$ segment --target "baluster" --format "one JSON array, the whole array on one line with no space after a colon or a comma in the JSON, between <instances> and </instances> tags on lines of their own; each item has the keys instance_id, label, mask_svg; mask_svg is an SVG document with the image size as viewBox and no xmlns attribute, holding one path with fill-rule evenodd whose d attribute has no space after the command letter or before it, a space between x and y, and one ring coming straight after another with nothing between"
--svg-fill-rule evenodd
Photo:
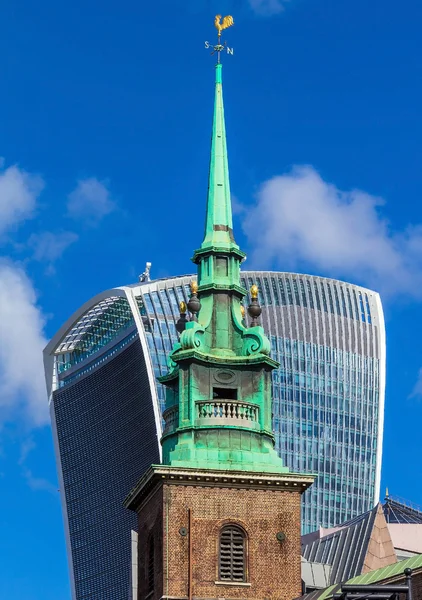
<instances>
[{"instance_id":1,"label":"baluster","mask_svg":"<svg viewBox=\"0 0 422 600\"><path fill-rule=\"evenodd\" d=\"M258 419L259 408L253 405L246 403L227 400L225 401L198 402L197 404L198 418L223 418L237 420L252 421L256 422ZM173 429L177 426L178 420L178 411L174 410L169 413L165 420L165 430Z\"/></svg>"}]
</instances>

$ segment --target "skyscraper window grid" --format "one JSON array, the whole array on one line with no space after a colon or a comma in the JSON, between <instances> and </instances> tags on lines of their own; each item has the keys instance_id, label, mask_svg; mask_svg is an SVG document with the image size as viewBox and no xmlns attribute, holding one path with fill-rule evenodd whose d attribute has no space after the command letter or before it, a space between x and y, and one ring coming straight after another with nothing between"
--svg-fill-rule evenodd
<instances>
[{"instance_id":1,"label":"skyscraper window grid","mask_svg":"<svg viewBox=\"0 0 422 600\"><path fill-rule=\"evenodd\" d=\"M369 338L369 328L364 332L360 326L360 337L356 331L356 321L371 324L368 291L351 289L355 302L355 310L346 310L346 302L340 304L339 297L345 293L343 287L349 285L316 278L313 286L315 297L311 296L312 285L307 284L308 295L298 293L299 288L304 291L303 276L286 276L285 280L279 280L282 297L286 298L285 304L294 304L294 310L285 321L289 326L289 335L293 339L299 330L301 338L309 325L300 308L320 304L319 297L327 313L332 313L333 317L326 323L322 322L322 336L335 346L330 353L315 348L303 375L304 360L293 341L293 362L289 365L290 344L276 343L272 335L274 357L281 361L280 375L274 374L274 427L277 432L282 428L282 434L276 438L281 456L288 455L287 464L294 470L314 470L320 474L317 483L306 494L313 494L320 511L318 521L340 522L345 511L359 512L359 507L365 508L367 496L371 497L377 485L374 467L370 482L364 475L361 461L370 462L375 466L375 441L370 445L367 434L374 440L378 439L379 369L379 359L341 352L340 348L346 337L350 341L352 337L359 347L377 353L382 342L383 323L380 327L381 336ZM315 454L316 446L315 441L322 436L326 439L324 455L329 450L336 452L336 473L334 478L328 457L304 464L303 451L306 444L308 457ZM305 417L308 413L303 405L306 392L308 403L312 392L313 421L320 421L320 428L316 429ZM287 418L283 423L284 415L291 413L290 401L296 402L295 425ZM311 518L304 502L304 529L311 525L315 517ZM341 499L340 494L346 491L344 480L354 482L346 498ZM318 493L318 487L322 485L324 479L324 496ZM283 362L293 370L283 373ZM314 444L307 439L313 430ZM288 388L290 383L294 388L294 398ZM366 444L360 455L356 449ZM365 296L365 308L363 302L357 301ZM299 342L299 349L303 348L303 342ZM277 414L280 405L280 422ZM346 427L344 435L340 427ZM324 363L331 358L332 363ZM309 371L314 374L311 379ZM284 389L278 390L279 385Z\"/></svg>"}]
</instances>

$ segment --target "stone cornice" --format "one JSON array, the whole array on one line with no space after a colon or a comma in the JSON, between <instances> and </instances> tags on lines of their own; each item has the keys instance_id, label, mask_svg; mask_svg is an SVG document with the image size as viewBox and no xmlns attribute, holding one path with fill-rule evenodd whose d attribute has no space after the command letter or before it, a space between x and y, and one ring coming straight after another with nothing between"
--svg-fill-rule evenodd
<instances>
[{"instance_id":1,"label":"stone cornice","mask_svg":"<svg viewBox=\"0 0 422 600\"><path fill-rule=\"evenodd\" d=\"M213 364L219 367L223 365L228 367L233 366L231 367L246 365L250 366L263 364L267 365L272 369L277 368L280 364L270 357L262 353L252 354L248 356L219 356L212 354L207 354L199 352L193 349L187 350L177 350L172 356L172 360L176 363L182 362L184 360L193 360L199 363L208 365ZM160 382L167 381L167 378L172 379L174 375L170 374L171 375L160 376Z\"/></svg>"},{"instance_id":2,"label":"stone cornice","mask_svg":"<svg viewBox=\"0 0 422 600\"><path fill-rule=\"evenodd\" d=\"M247 294L247 290L240 285L234 284L236 283L230 284L226 284L210 283L208 284L203 284L198 287L198 293L210 291L217 292L232 292L236 293L239 297L243 298Z\"/></svg>"},{"instance_id":3,"label":"stone cornice","mask_svg":"<svg viewBox=\"0 0 422 600\"><path fill-rule=\"evenodd\" d=\"M157 485L183 485L219 487L245 489L266 489L302 493L313 483L315 476L310 474L284 473L263 473L208 469L193 469L167 466L163 465L152 465L125 499L124 506L136 512Z\"/></svg>"},{"instance_id":4,"label":"stone cornice","mask_svg":"<svg viewBox=\"0 0 422 600\"><path fill-rule=\"evenodd\" d=\"M246 253L241 250L236 246L228 246L224 245L220 246L214 245L209 245L209 246L196 250L191 260L197 265L201 260L207 256L216 254L233 255L241 261L245 259Z\"/></svg>"}]
</instances>

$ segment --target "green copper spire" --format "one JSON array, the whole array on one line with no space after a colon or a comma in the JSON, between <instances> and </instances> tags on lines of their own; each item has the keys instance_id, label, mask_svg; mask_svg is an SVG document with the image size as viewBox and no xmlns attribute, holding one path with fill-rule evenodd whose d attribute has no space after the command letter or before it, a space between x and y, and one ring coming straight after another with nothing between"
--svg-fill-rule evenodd
<instances>
[{"instance_id":1,"label":"green copper spire","mask_svg":"<svg viewBox=\"0 0 422 600\"><path fill-rule=\"evenodd\" d=\"M222 65L216 65L215 99L205 231L205 237L200 247L194 254L193 260L198 269L198 281L191 285L191 297L187 305L191 317L187 320L185 304L181 309L181 318L178 323L180 341L174 347L169 360L169 374L159 379L166 387L165 427L162 438L164 464L181 467L204 468L278 473L287 471L275 450L272 429L271 390L271 372L279 364L270 358L270 343L263 330L256 322L261 312L256 285L251 293L251 327L246 326L242 303L247 292L240 284L240 265L245 256L234 241L233 235L228 162L222 91ZM219 38L218 53L223 48Z\"/></svg>"},{"instance_id":2,"label":"green copper spire","mask_svg":"<svg viewBox=\"0 0 422 600\"><path fill-rule=\"evenodd\" d=\"M215 94L208 190L205 225L205 233L203 241L199 249L195 251L193 260L198 266L198 283L200 287L200 291L211 288L216 289L223 286L230 290L237 286L242 298L247 291L240 288L240 263L246 257L234 241L227 148L222 85L222 66L219 62L216 66ZM217 261L212 260L211 255L220 255L221 260Z\"/></svg>"},{"instance_id":3,"label":"green copper spire","mask_svg":"<svg viewBox=\"0 0 422 600\"><path fill-rule=\"evenodd\" d=\"M222 85L222 65L217 63L216 68L215 97L210 164L209 173L209 180L204 241L200 249L213 248L229 248L233 246L237 248L233 238L233 230L228 163Z\"/></svg>"}]
</instances>

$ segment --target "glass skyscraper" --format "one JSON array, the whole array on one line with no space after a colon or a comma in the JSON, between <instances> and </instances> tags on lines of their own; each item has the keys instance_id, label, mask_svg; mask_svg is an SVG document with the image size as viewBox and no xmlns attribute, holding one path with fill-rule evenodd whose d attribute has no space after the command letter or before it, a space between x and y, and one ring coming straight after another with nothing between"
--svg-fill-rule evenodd
<instances>
[{"instance_id":1,"label":"glass skyscraper","mask_svg":"<svg viewBox=\"0 0 422 600\"><path fill-rule=\"evenodd\" d=\"M177 338L175 323L179 316L178 302L189 299L191 275L116 288L100 294L80 308L60 329L46 348L44 358L68 549L73 597L79 600L119 600L129 596L131 530L136 528L136 518L122 507L123 499L149 465L159 462L164 390L155 378L167 372L167 356ZM291 471L317 473L316 483L303 495L302 526L304 532L341 523L371 508L379 498L385 386L385 332L382 307L378 294L365 288L334 280L314 276L275 272L242 272L242 283L248 289L254 282L258 285L262 308L262 324L272 343L272 357L280 362L280 368L273 373L273 421L277 450Z\"/></svg>"}]
</instances>

